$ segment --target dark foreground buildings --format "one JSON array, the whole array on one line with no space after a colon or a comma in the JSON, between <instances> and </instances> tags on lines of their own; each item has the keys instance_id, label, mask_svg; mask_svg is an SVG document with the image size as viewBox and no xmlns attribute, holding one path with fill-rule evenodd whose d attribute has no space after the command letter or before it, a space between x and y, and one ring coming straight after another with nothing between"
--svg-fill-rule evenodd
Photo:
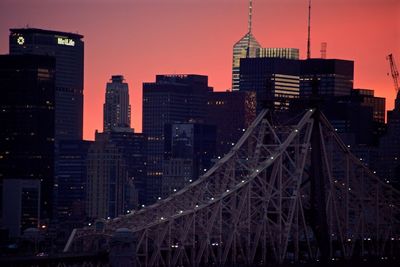
<instances>
[{"instance_id":1,"label":"dark foreground buildings","mask_svg":"<svg viewBox=\"0 0 400 267\"><path fill-rule=\"evenodd\" d=\"M38 227L39 223L46 224L41 218L49 218L52 214L52 206L54 179L54 148L55 133L54 128L55 108L55 59L49 56L27 55L1 55L0 60L0 123L1 127L0 136L0 182L1 188L2 225L10 230L11 236L18 236L21 230L30 227Z\"/></svg>"}]
</instances>

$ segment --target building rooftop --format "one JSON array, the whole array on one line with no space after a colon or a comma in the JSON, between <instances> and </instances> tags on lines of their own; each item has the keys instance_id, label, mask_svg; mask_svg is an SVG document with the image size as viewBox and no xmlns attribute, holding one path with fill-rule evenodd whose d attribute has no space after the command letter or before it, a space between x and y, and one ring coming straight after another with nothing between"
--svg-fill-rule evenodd
<instances>
[{"instance_id":1,"label":"building rooftop","mask_svg":"<svg viewBox=\"0 0 400 267\"><path fill-rule=\"evenodd\" d=\"M85 36L76 33L64 32L61 31L47 30L35 28L12 28L11 30L10 28L10 33L30 34L35 33L45 34L52 35L59 35L71 38L77 39L81 39Z\"/></svg>"}]
</instances>

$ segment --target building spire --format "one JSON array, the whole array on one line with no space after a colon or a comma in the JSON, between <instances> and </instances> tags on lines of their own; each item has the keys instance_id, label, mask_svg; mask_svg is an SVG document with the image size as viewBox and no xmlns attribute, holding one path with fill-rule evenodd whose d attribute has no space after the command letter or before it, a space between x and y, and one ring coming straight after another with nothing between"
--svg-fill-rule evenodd
<instances>
[{"instance_id":1,"label":"building spire","mask_svg":"<svg viewBox=\"0 0 400 267\"><path fill-rule=\"evenodd\" d=\"M252 0L249 0L249 7L248 22L248 32L251 33L252 31Z\"/></svg>"},{"instance_id":2,"label":"building spire","mask_svg":"<svg viewBox=\"0 0 400 267\"><path fill-rule=\"evenodd\" d=\"M307 48L307 59L310 59L311 55L310 46L310 37L311 39L310 35L311 25L310 26L311 22L311 0L309 0L308 15L308 31Z\"/></svg>"}]
</instances>

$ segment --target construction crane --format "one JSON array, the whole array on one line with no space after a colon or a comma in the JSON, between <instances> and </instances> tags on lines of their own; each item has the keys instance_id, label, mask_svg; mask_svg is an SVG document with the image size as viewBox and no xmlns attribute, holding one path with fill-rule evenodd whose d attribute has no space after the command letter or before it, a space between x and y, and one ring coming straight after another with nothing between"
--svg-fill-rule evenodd
<instances>
[{"instance_id":1,"label":"construction crane","mask_svg":"<svg viewBox=\"0 0 400 267\"><path fill-rule=\"evenodd\" d=\"M391 75L393 79L395 87L395 89L398 96L400 92L399 81L399 73L396 66L394 59L393 54L389 54L387 57L387 59L389 62L391 71Z\"/></svg>"}]
</instances>

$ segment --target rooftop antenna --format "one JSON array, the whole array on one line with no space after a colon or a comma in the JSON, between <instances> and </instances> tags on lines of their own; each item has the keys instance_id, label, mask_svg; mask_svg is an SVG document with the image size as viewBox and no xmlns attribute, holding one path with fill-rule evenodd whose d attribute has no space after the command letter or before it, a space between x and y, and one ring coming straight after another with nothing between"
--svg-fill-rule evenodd
<instances>
[{"instance_id":1,"label":"rooftop antenna","mask_svg":"<svg viewBox=\"0 0 400 267\"><path fill-rule=\"evenodd\" d=\"M311 55L310 48L310 30L311 26L310 28L311 18L311 0L309 0L308 15L308 31L307 48L307 59L310 59Z\"/></svg>"},{"instance_id":2,"label":"rooftop antenna","mask_svg":"<svg viewBox=\"0 0 400 267\"><path fill-rule=\"evenodd\" d=\"M248 34L247 32L248 40L246 55L246 58L249 58L250 56L250 50L251 40L252 22L252 0L249 0L249 6L248 23Z\"/></svg>"}]
</instances>

